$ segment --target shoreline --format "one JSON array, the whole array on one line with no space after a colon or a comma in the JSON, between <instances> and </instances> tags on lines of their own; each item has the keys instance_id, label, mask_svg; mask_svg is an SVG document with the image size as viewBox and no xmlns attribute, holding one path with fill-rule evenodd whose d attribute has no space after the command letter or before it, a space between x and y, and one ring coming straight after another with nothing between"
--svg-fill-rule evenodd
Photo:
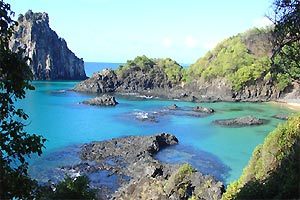
<instances>
[{"instance_id":1,"label":"shoreline","mask_svg":"<svg viewBox=\"0 0 300 200\"><path fill-rule=\"evenodd\" d=\"M299 103L295 102L283 101L277 100L279 101L274 100L276 101L270 101L269 103L282 107L285 107L295 111L300 111L300 101Z\"/></svg>"}]
</instances>

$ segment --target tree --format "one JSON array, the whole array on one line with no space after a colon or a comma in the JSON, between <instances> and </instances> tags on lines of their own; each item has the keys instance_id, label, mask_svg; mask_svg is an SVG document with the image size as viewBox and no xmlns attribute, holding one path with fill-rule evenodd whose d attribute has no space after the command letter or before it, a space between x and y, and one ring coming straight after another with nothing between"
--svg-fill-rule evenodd
<instances>
[{"instance_id":1,"label":"tree","mask_svg":"<svg viewBox=\"0 0 300 200\"><path fill-rule=\"evenodd\" d=\"M33 153L41 155L45 140L44 138L35 134L28 134L24 129L25 123L29 116L21 109L15 108L15 103L17 100L25 98L25 93L27 89L32 90L35 88L29 83L32 79L32 72L27 64L28 58L24 57L23 51L20 49L16 54L9 49L9 41L13 31L13 27L18 24L11 18L14 14L11 10L10 5L1 0L0 1L0 199L11 199L16 198L25 199L29 199L33 198L36 182L28 177L28 162L25 160Z\"/></svg>"},{"instance_id":2,"label":"tree","mask_svg":"<svg viewBox=\"0 0 300 200\"><path fill-rule=\"evenodd\" d=\"M95 189L91 189L89 186L89 181L88 177L84 176L80 176L73 179L72 178L67 176L64 180L59 183L55 186L55 191L51 191L43 197L40 198L49 199L54 199L52 200L59 199L81 199L90 200L95 199L96 191Z\"/></svg>"},{"instance_id":3,"label":"tree","mask_svg":"<svg viewBox=\"0 0 300 200\"><path fill-rule=\"evenodd\" d=\"M273 72L282 74L286 74L295 79L299 78L300 68L300 5L300 0L275 0L273 6L274 4L274 15L271 19L275 25L273 33L273 54L271 60L272 60Z\"/></svg>"}]
</instances>

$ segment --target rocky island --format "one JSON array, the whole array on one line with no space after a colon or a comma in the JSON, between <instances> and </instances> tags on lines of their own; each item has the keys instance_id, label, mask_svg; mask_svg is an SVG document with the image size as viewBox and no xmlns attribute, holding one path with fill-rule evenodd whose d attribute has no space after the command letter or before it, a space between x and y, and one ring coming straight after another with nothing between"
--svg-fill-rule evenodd
<instances>
[{"instance_id":1,"label":"rocky island","mask_svg":"<svg viewBox=\"0 0 300 200\"><path fill-rule=\"evenodd\" d=\"M252 116L243 116L245 117L241 117L229 119L221 119L213 121L213 123L221 126L234 127L254 126L261 125L267 122L265 121L267 120L257 118Z\"/></svg>"},{"instance_id":2,"label":"rocky island","mask_svg":"<svg viewBox=\"0 0 300 200\"><path fill-rule=\"evenodd\" d=\"M118 103L115 98L116 97L112 96L105 94L105 95L97 97L83 101L82 103L85 104L96 106L116 106Z\"/></svg>"},{"instance_id":3,"label":"rocky island","mask_svg":"<svg viewBox=\"0 0 300 200\"><path fill-rule=\"evenodd\" d=\"M25 49L25 55L30 58L29 65L33 73L35 80L81 80L86 79L86 76L84 68L84 61L76 56L68 47L66 41L58 36L56 32L51 29L49 25L49 18L47 13L35 13L30 10L24 14L26 15L19 15L18 20L18 26L16 26L15 31L10 42L10 48L16 52L19 47Z\"/></svg>"}]
</instances>

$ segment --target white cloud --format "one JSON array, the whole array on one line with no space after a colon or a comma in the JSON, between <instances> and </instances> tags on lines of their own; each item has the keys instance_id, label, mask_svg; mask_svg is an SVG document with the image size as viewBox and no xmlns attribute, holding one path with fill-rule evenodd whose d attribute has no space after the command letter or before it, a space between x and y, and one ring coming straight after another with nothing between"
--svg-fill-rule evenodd
<instances>
[{"instance_id":1,"label":"white cloud","mask_svg":"<svg viewBox=\"0 0 300 200\"><path fill-rule=\"evenodd\" d=\"M211 39L203 43L202 47L203 45L203 49L204 47L206 50L210 50L214 48L215 46L216 48L216 45L222 40L215 39Z\"/></svg>"},{"instance_id":2,"label":"white cloud","mask_svg":"<svg viewBox=\"0 0 300 200\"><path fill-rule=\"evenodd\" d=\"M253 21L253 26L259 28L265 27L273 24L271 20L269 18L265 17L260 17L262 18L256 19Z\"/></svg>"},{"instance_id":3,"label":"white cloud","mask_svg":"<svg viewBox=\"0 0 300 200\"><path fill-rule=\"evenodd\" d=\"M173 41L172 38L168 37L164 37L162 40L162 43L163 47L168 48L169 48L173 45Z\"/></svg>"},{"instance_id":4,"label":"white cloud","mask_svg":"<svg viewBox=\"0 0 300 200\"><path fill-rule=\"evenodd\" d=\"M189 48L195 48L198 44L198 40L192 36L190 34L188 37L187 35L184 41L185 46Z\"/></svg>"}]
</instances>

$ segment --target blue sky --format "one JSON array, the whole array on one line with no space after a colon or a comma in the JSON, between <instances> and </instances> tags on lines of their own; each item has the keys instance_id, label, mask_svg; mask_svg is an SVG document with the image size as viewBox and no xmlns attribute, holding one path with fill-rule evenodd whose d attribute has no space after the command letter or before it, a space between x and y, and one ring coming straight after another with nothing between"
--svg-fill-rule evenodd
<instances>
[{"instance_id":1,"label":"blue sky","mask_svg":"<svg viewBox=\"0 0 300 200\"><path fill-rule=\"evenodd\" d=\"M156 58L161 57L170 57L181 63L192 63L202 56L219 42L228 37L244 31L255 26L260 27L269 23L264 16L270 11L272 0L152 0L34 0L9 0L13 11L18 15L31 9L35 12L48 12L50 19L50 26L54 30L67 41L69 47L78 57L82 57L86 61L123 62L129 59L133 59L136 55L145 55Z\"/></svg>"}]
</instances>

